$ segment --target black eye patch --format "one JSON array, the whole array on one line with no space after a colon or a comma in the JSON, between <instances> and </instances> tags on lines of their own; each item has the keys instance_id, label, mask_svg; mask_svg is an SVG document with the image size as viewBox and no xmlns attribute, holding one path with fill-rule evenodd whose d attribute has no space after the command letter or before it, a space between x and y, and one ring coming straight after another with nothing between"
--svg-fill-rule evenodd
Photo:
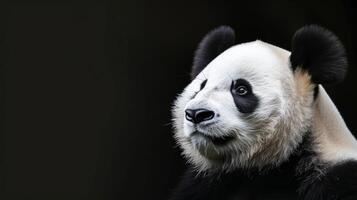
<instances>
[{"instance_id":1,"label":"black eye patch","mask_svg":"<svg viewBox=\"0 0 357 200\"><path fill-rule=\"evenodd\" d=\"M236 106L241 113L251 113L255 110L259 103L259 99L258 98L253 92L252 87L248 81L244 79L239 79L235 81L232 81L231 88L230 90ZM242 88L244 88L245 92L243 94L242 92Z\"/></svg>"},{"instance_id":2,"label":"black eye patch","mask_svg":"<svg viewBox=\"0 0 357 200\"><path fill-rule=\"evenodd\" d=\"M202 82L200 86L200 90L202 90L205 86L207 82L207 78L206 80Z\"/></svg>"}]
</instances>

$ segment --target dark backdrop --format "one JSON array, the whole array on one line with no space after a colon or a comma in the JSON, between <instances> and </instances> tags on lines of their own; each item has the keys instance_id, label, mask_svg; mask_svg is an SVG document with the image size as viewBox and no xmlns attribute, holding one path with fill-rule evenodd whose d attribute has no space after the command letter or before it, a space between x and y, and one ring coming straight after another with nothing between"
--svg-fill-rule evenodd
<instances>
[{"instance_id":1,"label":"dark backdrop","mask_svg":"<svg viewBox=\"0 0 357 200\"><path fill-rule=\"evenodd\" d=\"M350 63L349 75L344 83L327 89L353 132L357 132L356 105L357 78L356 61L356 4L352 1L319 1L303 0L295 1L217 1L213 2L176 0L148 1L111 1L71 3L27 2L0 3L0 164L0 199L72 200L85 199L166 199L182 173L185 163L173 141L170 123L170 109L175 96L189 81L189 72L195 47L207 31L221 24L230 25L236 29L239 43L258 39L289 49L291 37L296 29L306 24L317 23L334 31L346 46Z\"/></svg>"}]
</instances>

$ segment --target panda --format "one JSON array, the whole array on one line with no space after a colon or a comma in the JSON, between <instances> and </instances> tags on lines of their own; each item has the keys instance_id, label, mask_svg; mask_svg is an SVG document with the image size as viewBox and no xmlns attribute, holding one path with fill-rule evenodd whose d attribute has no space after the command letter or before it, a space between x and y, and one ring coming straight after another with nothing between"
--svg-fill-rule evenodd
<instances>
[{"instance_id":1,"label":"panda","mask_svg":"<svg viewBox=\"0 0 357 200\"><path fill-rule=\"evenodd\" d=\"M296 199L311 200L357 200L357 143L323 86L339 83L344 79L348 65L345 50L339 39L330 31L317 25L307 25L296 31L292 39L291 52L259 40L235 45L235 32L231 27L225 26L218 27L207 34L200 43L195 53L191 75L193 80L176 99L172 110L173 116L174 136L189 164L187 171L172 193L171 200L208 200L212 199L227 200L292 200Z\"/></svg>"}]
</instances>

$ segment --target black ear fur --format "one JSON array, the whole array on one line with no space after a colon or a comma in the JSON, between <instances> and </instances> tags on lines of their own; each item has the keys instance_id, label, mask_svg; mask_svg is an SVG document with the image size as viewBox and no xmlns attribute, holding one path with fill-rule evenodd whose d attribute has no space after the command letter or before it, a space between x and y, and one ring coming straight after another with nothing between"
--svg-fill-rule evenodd
<instances>
[{"instance_id":1,"label":"black ear fur","mask_svg":"<svg viewBox=\"0 0 357 200\"><path fill-rule=\"evenodd\" d=\"M294 71L298 67L307 70L310 74L313 82L317 84L328 84L340 82L344 79L347 69L348 64L344 47L338 38L331 31L316 25L309 25L301 28L294 34L292 41L292 47L290 59Z\"/></svg>"},{"instance_id":2,"label":"black ear fur","mask_svg":"<svg viewBox=\"0 0 357 200\"><path fill-rule=\"evenodd\" d=\"M191 78L193 79L216 57L224 51L235 44L235 32L231 27L227 26L221 26L211 31L203 38L198 47L195 54L193 65L191 73Z\"/></svg>"}]
</instances>

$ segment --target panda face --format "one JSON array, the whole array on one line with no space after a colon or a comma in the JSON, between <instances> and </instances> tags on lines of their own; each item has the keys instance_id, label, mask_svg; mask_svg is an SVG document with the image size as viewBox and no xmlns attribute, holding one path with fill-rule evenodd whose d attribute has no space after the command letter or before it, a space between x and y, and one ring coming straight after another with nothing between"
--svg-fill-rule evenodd
<instances>
[{"instance_id":1,"label":"panda face","mask_svg":"<svg viewBox=\"0 0 357 200\"><path fill-rule=\"evenodd\" d=\"M185 155L201 172L210 169L231 170L238 167L245 168L257 167L261 168L266 166L279 164L282 160L286 159L301 141L304 133L308 128L311 115L311 104L313 100L313 85L308 74L301 71L300 76L295 76L289 62L290 52L260 41L255 41L234 46L225 51L214 59L198 74L177 99L173 110L175 129L175 136ZM296 77L303 81L296 82Z\"/></svg>"}]
</instances>

